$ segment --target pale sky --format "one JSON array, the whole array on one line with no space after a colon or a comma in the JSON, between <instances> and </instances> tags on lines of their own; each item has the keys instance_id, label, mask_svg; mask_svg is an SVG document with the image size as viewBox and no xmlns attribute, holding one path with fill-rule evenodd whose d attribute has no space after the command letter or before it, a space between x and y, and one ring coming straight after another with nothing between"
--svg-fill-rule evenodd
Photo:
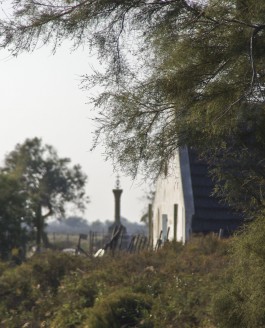
<instances>
[{"instance_id":1,"label":"pale sky","mask_svg":"<svg viewBox=\"0 0 265 328\"><path fill-rule=\"evenodd\" d=\"M63 45L53 56L50 49L43 48L31 53L22 54L15 58L11 58L6 51L0 51L0 85L1 95L0 110L1 114L0 143L0 160L2 161L6 153L10 152L17 143L23 143L26 138L41 137L44 143L54 146L57 150L60 157L69 157L73 164L80 164L83 170L88 176L87 193L91 200L84 217L90 221L98 220L114 219L114 199L112 190L115 185L116 175L113 171L111 163L104 162L103 149L98 148L91 153L93 124L89 118L94 115L87 103L89 95L87 91L83 91L79 88L82 74L89 73L91 66L97 65L85 50L80 49L71 53L68 45ZM123 190L121 208L121 215L131 221L138 222L144 210L148 205L144 199L146 187L138 181L133 181L127 177L121 176L121 186Z\"/></svg>"}]
</instances>

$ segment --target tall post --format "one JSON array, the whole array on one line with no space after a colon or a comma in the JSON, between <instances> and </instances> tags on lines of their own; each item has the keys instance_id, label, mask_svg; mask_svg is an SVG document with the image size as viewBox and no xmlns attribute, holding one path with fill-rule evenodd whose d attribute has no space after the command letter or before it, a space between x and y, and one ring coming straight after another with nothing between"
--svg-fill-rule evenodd
<instances>
[{"instance_id":1,"label":"tall post","mask_svg":"<svg viewBox=\"0 0 265 328\"><path fill-rule=\"evenodd\" d=\"M149 235L149 243L153 243L153 221L152 223L153 219L152 221L153 217L152 210L152 204L149 204L148 207L148 219Z\"/></svg>"},{"instance_id":2,"label":"tall post","mask_svg":"<svg viewBox=\"0 0 265 328\"><path fill-rule=\"evenodd\" d=\"M115 225L118 226L121 224L120 213L120 203L121 195L123 190L121 188L120 190L120 185L119 176L117 176L116 184L116 188L114 189L113 190L115 201L115 216L114 214L115 220Z\"/></svg>"},{"instance_id":3,"label":"tall post","mask_svg":"<svg viewBox=\"0 0 265 328\"><path fill-rule=\"evenodd\" d=\"M173 240L176 241L177 241L177 224L178 208L178 204L174 204L174 235Z\"/></svg>"}]
</instances>

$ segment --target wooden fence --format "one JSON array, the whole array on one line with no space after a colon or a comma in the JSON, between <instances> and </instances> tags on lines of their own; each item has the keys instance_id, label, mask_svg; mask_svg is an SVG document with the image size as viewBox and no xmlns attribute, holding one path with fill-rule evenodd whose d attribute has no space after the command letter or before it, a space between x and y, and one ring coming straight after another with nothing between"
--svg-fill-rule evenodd
<instances>
[{"instance_id":1,"label":"wooden fence","mask_svg":"<svg viewBox=\"0 0 265 328\"><path fill-rule=\"evenodd\" d=\"M99 232L90 231L87 233L49 233L48 235L50 244L60 249L71 249L83 253L88 256L95 254L99 249L103 249L107 252L112 252L113 254L119 251L127 252L132 253L138 253L145 250L153 250L153 241L147 237L141 234L135 235L131 235L125 234L121 231L117 231L111 235L103 231Z\"/></svg>"}]
</instances>

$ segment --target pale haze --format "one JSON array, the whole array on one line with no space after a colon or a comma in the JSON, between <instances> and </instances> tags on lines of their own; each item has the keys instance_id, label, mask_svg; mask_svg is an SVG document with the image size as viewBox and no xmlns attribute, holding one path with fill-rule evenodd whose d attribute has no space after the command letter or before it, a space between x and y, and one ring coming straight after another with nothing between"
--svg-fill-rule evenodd
<instances>
[{"instance_id":1,"label":"pale haze","mask_svg":"<svg viewBox=\"0 0 265 328\"><path fill-rule=\"evenodd\" d=\"M14 58L5 51L0 51L0 79L1 101L0 158L2 162L8 152L12 151L17 143L23 143L25 139L37 137L42 138L43 142L54 146L60 157L69 157L73 164L80 164L84 172L88 175L87 194L91 200L86 211L82 216L91 222L98 219L102 221L114 219L114 199L112 190L115 185L116 175L110 162L104 161L104 148L99 148L91 152L94 125L91 119L95 114L88 103L89 93L80 89L81 75L91 72L91 67L99 64L82 48L72 53L67 45L63 45L53 56L50 49L42 48L31 53L25 53ZM133 222L139 222L140 218L148 205L145 200L146 186L141 183L141 179L135 182L121 174L121 186L123 190L121 206L121 215ZM78 211L69 214L81 215Z\"/></svg>"}]
</instances>

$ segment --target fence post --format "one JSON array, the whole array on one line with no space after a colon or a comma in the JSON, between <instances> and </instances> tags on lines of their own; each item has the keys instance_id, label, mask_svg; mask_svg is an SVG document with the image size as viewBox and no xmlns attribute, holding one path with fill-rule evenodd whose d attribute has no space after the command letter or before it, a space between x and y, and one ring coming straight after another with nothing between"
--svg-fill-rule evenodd
<instances>
[{"instance_id":1,"label":"fence post","mask_svg":"<svg viewBox=\"0 0 265 328\"><path fill-rule=\"evenodd\" d=\"M168 227L167 232L166 242L167 241L169 241L169 237L170 227Z\"/></svg>"},{"instance_id":2,"label":"fence post","mask_svg":"<svg viewBox=\"0 0 265 328\"><path fill-rule=\"evenodd\" d=\"M177 239L177 229L178 213L178 204L174 204L174 234L173 239L176 243Z\"/></svg>"},{"instance_id":3,"label":"fence post","mask_svg":"<svg viewBox=\"0 0 265 328\"><path fill-rule=\"evenodd\" d=\"M137 235L136 238L134 250L134 252L137 252L138 251L139 243L139 237L141 236Z\"/></svg>"},{"instance_id":4,"label":"fence post","mask_svg":"<svg viewBox=\"0 0 265 328\"><path fill-rule=\"evenodd\" d=\"M161 247L162 243L162 237L163 229L162 231L161 229L160 234L155 247L155 251L156 251Z\"/></svg>"},{"instance_id":5,"label":"fence post","mask_svg":"<svg viewBox=\"0 0 265 328\"><path fill-rule=\"evenodd\" d=\"M91 255L93 251L93 233L90 229L89 234L89 251Z\"/></svg>"},{"instance_id":6,"label":"fence post","mask_svg":"<svg viewBox=\"0 0 265 328\"><path fill-rule=\"evenodd\" d=\"M149 240L153 240L153 221L152 223L153 219L152 206L152 204L149 204L148 207L148 219L149 235Z\"/></svg>"}]
</instances>

